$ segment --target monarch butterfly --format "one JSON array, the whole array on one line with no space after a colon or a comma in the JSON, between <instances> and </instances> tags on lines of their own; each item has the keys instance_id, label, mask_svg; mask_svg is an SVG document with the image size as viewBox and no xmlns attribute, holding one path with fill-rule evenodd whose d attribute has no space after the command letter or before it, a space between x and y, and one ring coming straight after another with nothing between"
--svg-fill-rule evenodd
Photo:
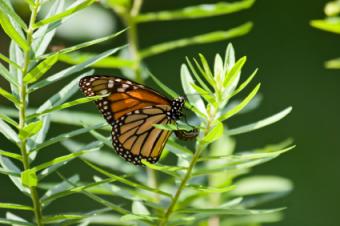
<instances>
[{"instance_id":1,"label":"monarch butterfly","mask_svg":"<svg viewBox=\"0 0 340 226\"><path fill-rule=\"evenodd\" d=\"M157 162L168 139L172 132L167 130L162 130L153 126L155 124L162 124L175 123L178 119L182 117L182 109L185 102L185 98L181 96L175 99L171 100L163 96L155 91L140 84L117 77L105 76L86 76L81 79L79 83L80 88L85 96L108 95L96 101L97 108L98 108L106 120L112 127L112 144L118 154L126 160L136 165L142 165L141 160L144 159L151 163ZM177 135L182 138L197 136L197 134L183 131Z\"/></svg>"}]
</instances>

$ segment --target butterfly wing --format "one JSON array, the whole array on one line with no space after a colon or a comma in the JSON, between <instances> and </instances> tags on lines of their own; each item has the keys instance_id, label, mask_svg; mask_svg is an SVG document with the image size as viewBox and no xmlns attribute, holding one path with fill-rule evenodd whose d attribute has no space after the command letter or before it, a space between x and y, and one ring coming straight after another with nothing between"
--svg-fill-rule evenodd
<instances>
[{"instance_id":1,"label":"butterfly wing","mask_svg":"<svg viewBox=\"0 0 340 226\"><path fill-rule=\"evenodd\" d=\"M111 124L113 123L124 115L130 112L137 110L142 109L148 106L161 105L170 105L170 100L169 100L151 89L144 86L140 84L136 83L116 77L104 76L86 76L80 80L79 85L83 93L87 96L105 95L108 94L108 96L96 101L97 107L102 113L107 122Z\"/></svg>"},{"instance_id":2,"label":"butterfly wing","mask_svg":"<svg viewBox=\"0 0 340 226\"><path fill-rule=\"evenodd\" d=\"M154 124L162 124L173 123L174 121L168 118L166 114L170 109L170 105L157 105L146 107L140 110L136 110L128 113L122 117L113 124L112 135L112 142L118 154L128 161L141 166L141 160L144 159L151 163L157 162L168 139L171 134L171 131L163 130L153 127Z\"/></svg>"},{"instance_id":3,"label":"butterfly wing","mask_svg":"<svg viewBox=\"0 0 340 226\"><path fill-rule=\"evenodd\" d=\"M168 138L171 134L171 131L161 130L152 126L155 124L163 124L175 122L167 116L171 110L171 104L169 100L154 91L139 84L130 81L115 77L103 76L88 76L81 79L79 85L81 89L86 96L104 95L109 95L95 102L98 108L102 113L104 117L112 127L112 139L113 145L118 154L128 161L140 166L142 158L152 163L157 162Z\"/></svg>"}]
</instances>

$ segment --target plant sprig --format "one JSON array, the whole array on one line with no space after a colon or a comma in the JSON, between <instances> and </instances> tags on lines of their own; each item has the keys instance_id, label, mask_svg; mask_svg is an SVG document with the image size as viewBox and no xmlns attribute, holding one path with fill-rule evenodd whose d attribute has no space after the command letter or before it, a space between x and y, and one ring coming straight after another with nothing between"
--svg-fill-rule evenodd
<instances>
[{"instance_id":1,"label":"plant sprig","mask_svg":"<svg viewBox=\"0 0 340 226\"><path fill-rule=\"evenodd\" d=\"M57 28L77 12L94 4L94 0L79 0L66 7L66 0L52 1L47 14L42 18L38 18L40 8L49 1L37 0L26 0L30 10L30 19L28 24L17 14L9 1L0 0L0 25L10 39L9 55L0 54L0 58L5 64L0 63L0 75L10 84L10 90L0 87L0 94L12 107L1 107L0 122L0 133L13 144L14 149L1 148L0 153L0 175L7 176L24 196L30 197L32 204L8 203L0 202L0 208L15 212L7 212L5 217L0 218L0 223L14 225L79 224L84 225L110 223L120 225L128 225L137 223L149 225L169 225L178 224L195 225L203 221L210 225L211 220L218 220L225 225L225 218L236 220L241 218L248 225L255 223L251 217L269 215L277 219L282 209L259 210L255 205L263 202L263 197L253 198L251 204L246 199L252 195L266 195L278 197L292 189L291 183L284 178L272 177L249 177L235 182L235 178L246 173L253 167L273 159L293 148L290 141L245 152L234 154L235 144L231 136L253 131L277 122L291 112L290 107L274 115L241 127L228 129L225 125L229 118L244 111L256 96L259 90L259 84L255 85L245 98L234 105L229 101L245 91L255 76L257 69L240 85L241 71L247 61L245 57L236 61L233 47L229 44L224 57L217 54L212 68L203 54L181 66L181 79L184 92L198 95L188 95L188 107L193 111L195 124L200 123L200 133L193 148L183 145L173 138L168 141L159 164L152 165L145 162L146 172L127 163L112 153L111 138L105 135L110 128L99 115L77 111L73 109L99 97L70 99L77 92L79 79L95 73L89 67L129 69L135 81L144 82L149 74L143 62L146 58L189 45L216 42L244 35L250 31L252 24L246 23L231 29L225 29L156 44L140 49L138 27L140 23L157 21L202 18L235 13L253 6L254 0L241 0L237 2L190 6L182 9L147 13L141 11L143 0L102 1L114 11L125 23L127 28L104 37L71 46L55 52L48 52L47 48L52 40ZM46 214L53 203L62 198L71 200L74 193L84 195L102 207L89 211L83 211L80 206L75 212L62 212ZM79 158L84 166L94 171L93 177L87 181L80 180L81 175L75 173L69 177L63 176L59 171ZM85 53L85 48L113 39L127 33L128 45L115 46L101 53ZM43 88L52 87L65 78L71 78L69 83L49 97L42 96L42 104L34 109L30 106L31 93L44 94ZM48 133L55 123L79 127L50 137ZM49 152L57 144L59 149L71 151L43 161L40 157L41 152ZM164 91L174 97L178 95L156 77L151 76ZM91 142L80 142L75 138L87 134L91 136ZM71 65L56 72L58 62L65 62ZM22 218L19 211L32 212L32 218ZM47 176L58 174L61 181L51 182ZM108 198L106 196L124 199L124 205ZM267 186L254 189L259 181L265 181ZM178 164L168 164L168 156L176 160ZM175 130L170 125L162 129ZM129 57L122 57L127 50ZM206 204L203 209L200 203ZM280 187L273 185L279 183Z\"/></svg>"}]
</instances>

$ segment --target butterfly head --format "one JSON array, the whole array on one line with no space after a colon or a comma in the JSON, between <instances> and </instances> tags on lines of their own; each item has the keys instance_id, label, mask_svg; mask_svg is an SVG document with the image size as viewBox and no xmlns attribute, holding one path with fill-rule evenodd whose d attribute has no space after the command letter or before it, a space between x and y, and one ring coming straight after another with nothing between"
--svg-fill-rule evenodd
<instances>
[{"instance_id":1,"label":"butterfly head","mask_svg":"<svg viewBox=\"0 0 340 226\"><path fill-rule=\"evenodd\" d=\"M185 98L182 96L181 96L177 98L173 100L172 100L171 104L171 108L170 113L169 115L171 119L176 120L180 119L183 115L182 110L183 107L185 102Z\"/></svg>"}]
</instances>

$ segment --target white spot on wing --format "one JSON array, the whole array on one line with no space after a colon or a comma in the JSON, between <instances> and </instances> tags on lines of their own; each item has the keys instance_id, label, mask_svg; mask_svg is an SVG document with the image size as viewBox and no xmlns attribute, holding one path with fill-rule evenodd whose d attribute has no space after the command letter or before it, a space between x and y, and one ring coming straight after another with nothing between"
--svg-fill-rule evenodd
<instances>
[{"instance_id":1,"label":"white spot on wing","mask_svg":"<svg viewBox=\"0 0 340 226\"><path fill-rule=\"evenodd\" d=\"M114 85L114 81L113 80L109 80L108 83L108 88L112 88Z\"/></svg>"},{"instance_id":2,"label":"white spot on wing","mask_svg":"<svg viewBox=\"0 0 340 226\"><path fill-rule=\"evenodd\" d=\"M101 90L99 93L102 95L104 95L108 93L108 90L104 89L106 90Z\"/></svg>"}]
</instances>

